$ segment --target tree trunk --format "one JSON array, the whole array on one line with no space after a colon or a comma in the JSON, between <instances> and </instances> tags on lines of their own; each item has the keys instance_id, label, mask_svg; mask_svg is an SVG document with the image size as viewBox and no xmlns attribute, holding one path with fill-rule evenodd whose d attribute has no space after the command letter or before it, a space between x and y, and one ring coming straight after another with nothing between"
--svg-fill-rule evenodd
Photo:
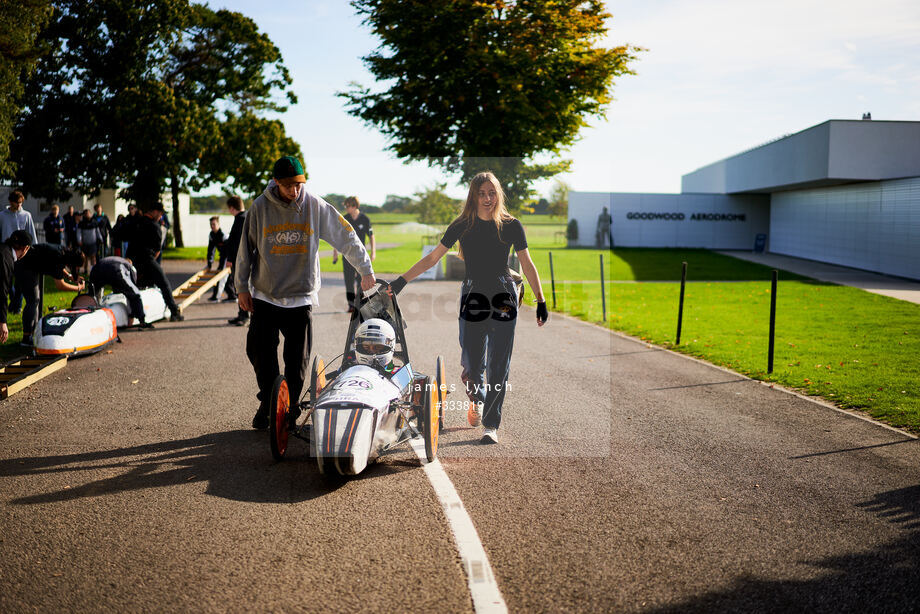
<instances>
[{"instance_id":1,"label":"tree trunk","mask_svg":"<svg viewBox=\"0 0 920 614\"><path fill-rule=\"evenodd\" d=\"M179 184L178 179L175 175L171 175L171 190L173 214L173 228L175 247L180 248L184 247L184 243L182 235L181 222L179 208Z\"/></svg>"}]
</instances>

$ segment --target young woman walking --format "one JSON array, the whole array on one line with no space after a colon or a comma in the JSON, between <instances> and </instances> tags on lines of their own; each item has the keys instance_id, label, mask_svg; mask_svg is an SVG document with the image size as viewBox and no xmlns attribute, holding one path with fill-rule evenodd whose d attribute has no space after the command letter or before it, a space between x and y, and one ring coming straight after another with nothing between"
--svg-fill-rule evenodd
<instances>
[{"instance_id":1,"label":"young woman walking","mask_svg":"<svg viewBox=\"0 0 920 614\"><path fill-rule=\"evenodd\" d=\"M536 317L538 326L544 326L548 316L539 275L529 255L525 233L522 224L508 213L504 204L504 194L498 179L490 172L482 172L472 179L463 212L450 225L436 248L391 284L392 291L398 294L406 284L431 267L458 241L466 269L461 291L459 314L459 338L461 349L462 378L471 401L467 419L473 427L481 423L484 428L482 443L496 443L509 371L518 307L517 287L508 267L509 249L514 247L525 275L536 297L537 305Z\"/></svg>"}]
</instances>

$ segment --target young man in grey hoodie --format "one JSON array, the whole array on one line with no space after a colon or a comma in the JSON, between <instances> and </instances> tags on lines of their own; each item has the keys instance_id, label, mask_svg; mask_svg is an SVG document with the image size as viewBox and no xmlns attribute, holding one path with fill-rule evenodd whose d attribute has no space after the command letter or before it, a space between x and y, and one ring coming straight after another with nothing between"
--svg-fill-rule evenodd
<instances>
[{"instance_id":1,"label":"young man in grey hoodie","mask_svg":"<svg viewBox=\"0 0 920 614\"><path fill-rule=\"evenodd\" d=\"M370 290L376 282L369 256L350 224L333 206L306 190L303 165L294 156L284 156L274 164L272 179L262 194L255 199L245 220L234 270L240 308L252 314L247 340L247 355L255 371L259 392L260 405L252 421L253 429L267 428L271 390L279 371L277 352L280 332L284 337L284 374L288 384L292 409L296 409L308 368L312 339L311 308L316 304L320 281L318 250L319 239L325 240L341 253L360 274L362 290Z\"/></svg>"}]
</instances>

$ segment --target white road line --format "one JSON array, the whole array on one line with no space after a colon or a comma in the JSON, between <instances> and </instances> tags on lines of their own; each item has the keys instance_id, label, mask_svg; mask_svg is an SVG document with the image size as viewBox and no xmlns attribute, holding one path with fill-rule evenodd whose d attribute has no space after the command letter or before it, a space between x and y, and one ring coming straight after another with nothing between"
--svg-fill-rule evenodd
<instances>
[{"instance_id":1,"label":"white road line","mask_svg":"<svg viewBox=\"0 0 920 614\"><path fill-rule=\"evenodd\" d=\"M450 526L467 578L474 611L480 614L489 613L507 613L507 607L500 592L491 567L475 527L458 494L439 460L427 463L423 439L416 437L411 440L412 447L422 463L425 472L441 504Z\"/></svg>"}]
</instances>

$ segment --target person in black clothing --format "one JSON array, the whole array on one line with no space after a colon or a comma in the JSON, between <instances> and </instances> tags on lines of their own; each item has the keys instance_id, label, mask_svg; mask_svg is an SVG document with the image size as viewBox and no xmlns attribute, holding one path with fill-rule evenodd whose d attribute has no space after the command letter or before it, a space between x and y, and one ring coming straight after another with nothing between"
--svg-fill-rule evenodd
<instances>
[{"instance_id":1,"label":"person in black clothing","mask_svg":"<svg viewBox=\"0 0 920 614\"><path fill-rule=\"evenodd\" d=\"M64 221L59 212L60 212L58 205L53 205L49 214L44 220L43 224L45 235L45 241L50 244L58 245L62 244L64 232Z\"/></svg>"},{"instance_id":2,"label":"person in black clothing","mask_svg":"<svg viewBox=\"0 0 920 614\"><path fill-rule=\"evenodd\" d=\"M97 248L97 260L103 258L108 255L109 243L109 239L113 229L109 219L103 212L101 204L97 203L94 206L94 214L92 218L100 233L100 241ZM114 246L114 241L112 245Z\"/></svg>"},{"instance_id":3,"label":"person in black clothing","mask_svg":"<svg viewBox=\"0 0 920 614\"><path fill-rule=\"evenodd\" d=\"M158 220L161 243L160 248L155 261L160 264L162 260L162 250L165 249L168 238L168 233L171 227L167 214L164 211Z\"/></svg>"},{"instance_id":4,"label":"person in black clothing","mask_svg":"<svg viewBox=\"0 0 920 614\"><path fill-rule=\"evenodd\" d=\"M63 215L64 227L64 234L66 241L66 247L73 248L78 245L77 236L77 229L80 219L80 215L76 214L73 205L68 207L68 212Z\"/></svg>"},{"instance_id":5,"label":"person in black clothing","mask_svg":"<svg viewBox=\"0 0 920 614\"><path fill-rule=\"evenodd\" d=\"M90 280L97 302L101 303L103 290L106 285L111 286L114 292L124 294L130 310L130 317L137 319L139 329L150 329L154 328L153 324L147 322L140 291L137 285L137 272L130 260L115 255L101 259L93 268L90 274Z\"/></svg>"},{"instance_id":6,"label":"person in black clothing","mask_svg":"<svg viewBox=\"0 0 920 614\"><path fill-rule=\"evenodd\" d=\"M118 232L122 246L122 251L121 256L127 258L127 254L129 250L129 244L132 236L133 236L138 223L141 218L141 213L136 204L130 204L128 207L128 213L124 218L122 225Z\"/></svg>"},{"instance_id":7,"label":"person in black clothing","mask_svg":"<svg viewBox=\"0 0 920 614\"><path fill-rule=\"evenodd\" d=\"M239 196L233 196L228 199L226 204L230 213L234 218L230 233L225 243L227 266L231 267L235 265L246 216L243 201ZM228 320L228 324L239 326L245 326L249 319L249 312L239 307L237 317ZM229 298L235 300L237 295L234 276L231 272L225 290Z\"/></svg>"},{"instance_id":8,"label":"person in black clothing","mask_svg":"<svg viewBox=\"0 0 920 614\"><path fill-rule=\"evenodd\" d=\"M157 259L160 254L162 243L159 224L159 220L163 213L163 204L157 201L142 206L142 213L138 218L129 242L128 257L133 263L141 280L145 283L154 285L158 287L171 314L170 321L180 321L185 320L174 300L171 287Z\"/></svg>"},{"instance_id":9,"label":"person in black clothing","mask_svg":"<svg viewBox=\"0 0 920 614\"><path fill-rule=\"evenodd\" d=\"M84 288L84 280L77 276L84 262L84 257L80 250L47 243L40 243L33 246L17 264L15 271L15 279L25 298L25 305L22 316L22 326L23 332L22 345L31 347L34 328L41 316L40 309L43 292L42 275L47 275L53 278L58 290L78 292Z\"/></svg>"},{"instance_id":10,"label":"person in black clothing","mask_svg":"<svg viewBox=\"0 0 920 614\"><path fill-rule=\"evenodd\" d=\"M525 233L520 221L512 217L505 208L503 191L496 177L490 172L482 172L472 179L463 212L448 228L436 248L390 285L391 292L398 294L407 283L434 265L459 240L466 268L465 279L462 284L459 312L459 334L462 375L470 401L468 420L472 426L484 425L482 443L498 443L497 430L500 424L502 406L506 390L518 307L518 287L508 268L508 250L513 246L537 301L536 317L538 326L543 326L549 317L538 272L529 254Z\"/></svg>"},{"instance_id":11,"label":"person in black clothing","mask_svg":"<svg viewBox=\"0 0 920 614\"><path fill-rule=\"evenodd\" d=\"M370 220L365 214L360 212L358 198L351 196L345 199L344 203L349 221L362 244L366 243L366 238L370 237L370 256L372 263L376 256L376 245ZM348 307L347 311L350 313L354 311L357 305L356 300L361 294L360 289L360 276L347 259L343 258L343 269ZM333 248L333 264L337 262L338 252Z\"/></svg>"},{"instance_id":12,"label":"person in black clothing","mask_svg":"<svg viewBox=\"0 0 920 614\"><path fill-rule=\"evenodd\" d=\"M25 256L31 248L32 242L31 234L24 230L17 230L12 232L5 242L0 247L0 343L4 343L8 340L9 334L7 319L8 300L12 290L14 271L14 264Z\"/></svg>"},{"instance_id":13,"label":"person in black clothing","mask_svg":"<svg viewBox=\"0 0 920 614\"><path fill-rule=\"evenodd\" d=\"M211 231L209 234L209 239L207 253L207 267L209 271L213 267L215 250L219 256L217 271L225 268L227 260L225 248L225 242L226 238L220 226L220 219L216 216L212 216L209 220ZM225 277L214 287L210 301L218 301L226 283L227 277Z\"/></svg>"}]
</instances>

